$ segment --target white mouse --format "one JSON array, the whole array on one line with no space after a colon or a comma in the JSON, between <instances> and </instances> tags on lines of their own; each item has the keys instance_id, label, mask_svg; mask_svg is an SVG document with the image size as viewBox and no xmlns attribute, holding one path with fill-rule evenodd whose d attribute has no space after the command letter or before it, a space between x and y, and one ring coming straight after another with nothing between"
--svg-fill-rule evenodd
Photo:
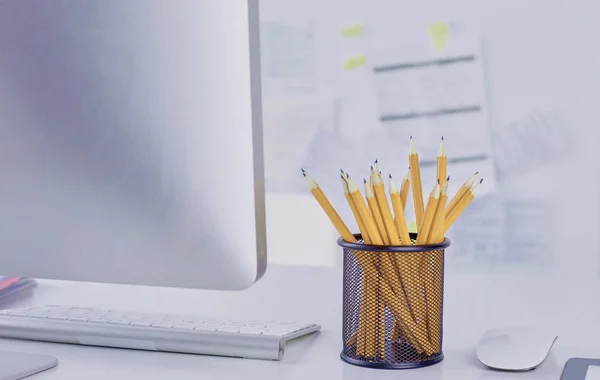
<instances>
[{"instance_id":1,"label":"white mouse","mask_svg":"<svg viewBox=\"0 0 600 380\"><path fill-rule=\"evenodd\" d=\"M490 330L485 333L480 340L476 351L479 361L490 368L509 371L527 371L535 368L543 362L550 351L557 336L546 331L533 328L514 327L516 328L507 328Z\"/></svg>"}]
</instances>

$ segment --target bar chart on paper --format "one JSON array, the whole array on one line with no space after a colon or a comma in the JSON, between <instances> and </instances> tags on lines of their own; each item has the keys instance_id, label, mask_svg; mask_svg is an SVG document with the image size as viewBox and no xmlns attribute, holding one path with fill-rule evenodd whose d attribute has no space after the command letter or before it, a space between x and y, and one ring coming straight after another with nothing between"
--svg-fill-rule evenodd
<instances>
[{"instance_id":1,"label":"bar chart on paper","mask_svg":"<svg viewBox=\"0 0 600 380\"><path fill-rule=\"evenodd\" d=\"M379 118L384 127L387 138L396 144L405 145L412 135L421 153L421 164L424 169L434 170L439 138L442 136L451 143L453 152L448 152L449 174L455 179L454 186L478 170L482 170L486 180L485 192L494 191L495 177L491 148L491 134L488 120L484 81L484 71L477 42L469 41L440 53L428 51L409 54L405 51L400 58L389 54L382 54L373 68L376 83L379 108ZM426 175L432 183L435 176Z\"/></svg>"}]
</instances>

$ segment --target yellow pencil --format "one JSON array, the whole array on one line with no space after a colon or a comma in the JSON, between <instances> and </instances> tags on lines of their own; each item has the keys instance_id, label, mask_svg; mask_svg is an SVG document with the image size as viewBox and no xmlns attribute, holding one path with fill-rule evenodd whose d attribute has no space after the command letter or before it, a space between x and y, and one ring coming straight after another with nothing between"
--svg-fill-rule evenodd
<instances>
[{"instance_id":1,"label":"yellow pencil","mask_svg":"<svg viewBox=\"0 0 600 380\"><path fill-rule=\"evenodd\" d=\"M358 211L367 231L372 245L383 245L384 243L381 236L378 231L373 218L369 211L361 194L351 177L347 174L346 179L348 185L348 189L351 197L357 210Z\"/></svg>"},{"instance_id":2,"label":"yellow pencil","mask_svg":"<svg viewBox=\"0 0 600 380\"><path fill-rule=\"evenodd\" d=\"M400 196L402 204L402 209L405 210L407 200L410 187L410 167L409 170L406 174L401 184L400 192Z\"/></svg>"},{"instance_id":3,"label":"yellow pencil","mask_svg":"<svg viewBox=\"0 0 600 380\"><path fill-rule=\"evenodd\" d=\"M444 137L442 135L440 146L438 151L436 165L437 163L437 178L436 178L439 182L442 187L446 181L447 171L447 158L445 145L444 141Z\"/></svg>"},{"instance_id":4,"label":"yellow pencil","mask_svg":"<svg viewBox=\"0 0 600 380\"><path fill-rule=\"evenodd\" d=\"M362 285L361 300L359 314L359 326L355 334L357 355L364 355L372 358L375 354L375 346L366 344L366 336L374 334L368 321L368 306L369 300L377 298L377 291L375 286L371 283L366 275L362 276ZM362 236L363 240L366 244L371 244L366 227L350 194L347 181L343 169L341 177L343 190L348 203L354 216ZM348 344L352 344L353 339L348 339Z\"/></svg>"},{"instance_id":5,"label":"yellow pencil","mask_svg":"<svg viewBox=\"0 0 600 380\"><path fill-rule=\"evenodd\" d=\"M434 345L436 352L440 352L441 348L441 342L440 335L442 299L443 279L443 257L441 251L433 251L424 253L424 259L421 268L422 276L425 282L425 290L427 306L426 311L428 334L430 341ZM444 219L444 211L448 198L448 177L446 183L442 186L440 199L438 203L434 217L434 221L431 229L427 243L430 244L441 243L444 239L443 231Z\"/></svg>"},{"instance_id":6,"label":"yellow pencil","mask_svg":"<svg viewBox=\"0 0 600 380\"><path fill-rule=\"evenodd\" d=\"M474 198L479 187L483 181L483 179L471 186L466 195L460 200L456 206L450 213L446 218L444 225L444 232L447 232L448 230L456 220L458 217L471 202Z\"/></svg>"},{"instance_id":7,"label":"yellow pencil","mask_svg":"<svg viewBox=\"0 0 600 380\"><path fill-rule=\"evenodd\" d=\"M383 210L381 209L374 191L375 184L380 180L378 165L377 159L371 169L372 174L368 184L365 179L365 193L369 207L374 217L376 224L385 244L391 245L391 237L387 232L387 228L383 214ZM385 304L378 290L373 299L376 303L376 319L375 330L374 339L375 337L375 348L376 356L381 357L385 357ZM392 265L392 262L383 262L382 256L388 256L385 254L380 254L375 256L375 260L378 268L383 271L385 265ZM376 284L376 289L381 289L381 281Z\"/></svg>"},{"instance_id":8,"label":"yellow pencil","mask_svg":"<svg viewBox=\"0 0 600 380\"><path fill-rule=\"evenodd\" d=\"M421 179L419 159L418 154L414 145L413 141L411 136L410 140L409 151L409 158L411 178L413 194L414 209L416 218L417 226L421 226L423 220L424 212L424 201L423 197Z\"/></svg>"},{"instance_id":9,"label":"yellow pencil","mask_svg":"<svg viewBox=\"0 0 600 380\"><path fill-rule=\"evenodd\" d=\"M316 182L302 169L302 172L306 180L310 190L313 195L327 215L342 238L344 240L348 242L357 242L357 240L348 228Z\"/></svg>"},{"instance_id":10,"label":"yellow pencil","mask_svg":"<svg viewBox=\"0 0 600 380\"><path fill-rule=\"evenodd\" d=\"M380 235L385 245L391 245L390 238L388 237L382 215L380 210L371 185L364 179L365 193L368 205Z\"/></svg>"},{"instance_id":11,"label":"yellow pencil","mask_svg":"<svg viewBox=\"0 0 600 380\"><path fill-rule=\"evenodd\" d=\"M448 198L448 183L449 177L447 177L445 182L441 189L440 194L440 198L437 205L433 219L432 225L427 238L426 243L429 244L439 243L439 232L442 230L444 221L444 211Z\"/></svg>"},{"instance_id":12,"label":"yellow pencil","mask_svg":"<svg viewBox=\"0 0 600 380\"><path fill-rule=\"evenodd\" d=\"M363 240L367 244L371 244L371 241L369 237L368 232L356 206L355 206L349 191L347 181L342 170L342 175L341 175L343 191L355 219Z\"/></svg>"},{"instance_id":13,"label":"yellow pencil","mask_svg":"<svg viewBox=\"0 0 600 380\"><path fill-rule=\"evenodd\" d=\"M393 179L391 173L389 176L389 191L390 197L394 211L394 220L400 235L401 245L411 245L411 241L405 216L400 193ZM402 335L402 326L396 321L393 328L392 337L392 341L398 341ZM405 258L399 256L398 262L401 263Z\"/></svg>"},{"instance_id":14,"label":"yellow pencil","mask_svg":"<svg viewBox=\"0 0 600 380\"><path fill-rule=\"evenodd\" d=\"M395 221L396 226L398 230L400 239L402 245L411 245L411 241L406 221L400 193L390 173L389 178L389 191L390 197L394 211Z\"/></svg>"},{"instance_id":15,"label":"yellow pencil","mask_svg":"<svg viewBox=\"0 0 600 380\"><path fill-rule=\"evenodd\" d=\"M412 309L420 328L420 333L427 334L426 327L426 303L423 294L423 281L421 276L414 276L414 272L422 275L422 268L424 264L424 257L428 257L425 253L421 253L410 261L412 275L407 290L410 298ZM418 231L417 240L416 244L421 245L426 243L429 232L440 196L440 185L436 184L430 194L422 223Z\"/></svg>"},{"instance_id":16,"label":"yellow pencil","mask_svg":"<svg viewBox=\"0 0 600 380\"><path fill-rule=\"evenodd\" d=\"M377 173L380 179L382 179L381 169L380 171L378 160L375 160L374 163L373 168L372 166L371 171Z\"/></svg>"},{"instance_id":17,"label":"yellow pencil","mask_svg":"<svg viewBox=\"0 0 600 380\"><path fill-rule=\"evenodd\" d=\"M446 208L445 213L445 218L447 219L449 214L463 197L465 196L468 191L475 182L479 173L477 171L472 177L463 184L452 199L450 203Z\"/></svg>"},{"instance_id":18,"label":"yellow pencil","mask_svg":"<svg viewBox=\"0 0 600 380\"><path fill-rule=\"evenodd\" d=\"M400 245L400 239L397 228L394 222L385 191L384 185L380 177L380 174L375 171L371 174L373 186L373 189L377 203L383 219L384 226L390 241L390 245Z\"/></svg>"},{"instance_id":19,"label":"yellow pencil","mask_svg":"<svg viewBox=\"0 0 600 380\"><path fill-rule=\"evenodd\" d=\"M440 197L440 185L436 184L431 192L427 203L427 207L425 213L422 224L419 226L417 240L416 244L421 245L426 244L432 224L436 210Z\"/></svg>"}]
</instances>

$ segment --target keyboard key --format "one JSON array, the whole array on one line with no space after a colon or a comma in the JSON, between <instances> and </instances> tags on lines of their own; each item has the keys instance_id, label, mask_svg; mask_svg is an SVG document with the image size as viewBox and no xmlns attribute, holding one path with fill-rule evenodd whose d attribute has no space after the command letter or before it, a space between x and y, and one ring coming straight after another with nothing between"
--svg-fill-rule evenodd
<instances>
[{"instance_id":1,"label":"keyboard key","mask_svg":"<svg viewBox=\"0 0 600 380\"><path fill-rule=\"evenodd\" d=\"M281 334L279 335L284 335L289 334L297 330L293 329L286 329L274 328L269 330L272 331Z\"/></svg>"},{"instance_id":2,"label":"keyboard key","mask_svg":"<svg viewBox=\"0 0 600 380\"><path fill-rule=\"evenodd\" d=\"M109 320L101 318L92 318L88 320L88 322L93 323L103 324L107 324L109 321Z\"/></svg>"},{"instance_id":3,"label":"keyboard key","mask_svg":"<svg viewBox=\"0 0 600 380\"><path fill-rule=\"evenodd\" d=\"M77 309L72 309L67 312L71 315L84 315L89 311Z\"/></svg>"},{"instance_id":4,"label":"keyboard key","mask_svg":"<svg viewBox=\"0 0 600 380\"><path fill-rule=\"evenodd\" d=\"M207 317L209 318L202 318L202 322L210 324L222 324L227 321L224 319L220 319L212 317Z\"/></svg>"},{"instance_id":5,"label":"keyboard key","mask_svg":"<svg viewBox=\"0 0 600 380\"><path fill-rule=\"evenodd\" d=\"M204 325L200 325L195 327L195 330L204 331L217 331L218 327L208 326Z\"/></svg>"},{"instance_id":6,"label":"keyboard key","mask_svg":"<svg viewBox=\"0 0 600 380\"><path fill-rule=\"evenodd\" d=\"M240 333L243 334L256 335L260 335L262 334L262 330L258 329L246 329L248 328L240 330Z\"/></svg>"},{"instance_id":7,"label":"keyboard key","mask_svg":"<svg viewBox=\"0 0 600 380\"><path fill-rule=\"evenodd\" d=\"M84 317L70 317L67 319L71 321L82 322L88 322L89 319Z\"/></svg>"},{"instance_id":8,"label":"keyboard key","mask_svg":"<svg viewBox=\"0 0 600 380\"><path fill-rule=\"evenodd\" d=\"M136 321L146 321L148 319L147 316L141 315L136 315L134 316L130 316L129 320L133 322Z\"/></svg>"},{"instance_id":9,"label":"keyboard key","mask_svg":"<svg viewBox=\"0 0 600 380\"><path fill-rule=\"evenodd\" d=\"M176 324L178 325L173 325L174 330L175 329L186 330L194 330L196 326L197 325L191 324Z\"/></svg>"},{"instance_id":10,"label":"keyboard key","mask_svg":"<svg viewBox=\"0 0 600 380\"><path fill-rule=\"evenodd\" d=\"M28 315L30 318L47 319L48 316L45 314L30 314Z\"/></svg>"},{"instance_id":11,"label":"keyboard key","mask_svg":"<svg viewBox=\"0 0 600 380\"><path fill-rule=\"evenodd\" d=\"M125 320L130 321L130 319L129 315L125 314L116 314L110 313L105 316L110 320Z\"/></svg>"},{"instance_id":12,"label":"keyboard key","mask_svg":"<svg viewBox=\"0 0 600 380\"><path fill-rule=\"evenodd\" d=\"M107 315L107 313L100 311L93 311L85 315L91 318L99 318L106 317Z\"/></svg>"},{"instance_id":13,"label":"keyboard key","mask_svg":"<svg viewBox=\"0 0 600 380\"><path fill-rule=\"evenodd\" d=\"M262 329L266 329L266 325L265 324L253 323L247 323L243 326L250 328Z\"/></svg>"},{"instance_id":14,"label":"keyboard key","mask_svg":"<svg viewBox=\"0 0 600 380\"><path fill-rule=\"evenodd\" d=\"M227 326L243 327L245 324L245 322L239 321L230 321L225 324Z\"/></svg>"},{"instance_id":15,"label":"keyboard key","mask_svg":"<svg viewBox=\"0 0 600 380\"><path fill-rule=\"evenodd\" d=\"M149 321L133 321L135 322L131 322L131 326L144 327L149 327L153 324Z\"/></svg>"},{"instance_id":16,"label":"keyboard key","mask_svg":"<svg viewBox=\"0 0 600 380\"><path fill-rule=\"evenodd\" d=\"M172 328L173 326L173 325L166 323L154 323L150 326L158 328Z\"/></svg>"},{"instance_id":17,"label":"keyboard key","mask_svg":"<svg viewBox=\"0 0 600 380\"><path fill-rule=\"evenodd\" d=\"M45 307L33 307L31 308L30 308L22 310L20 311L26 311L29 313L47 313L49 309Z\"/></svg>"},{"instance_id":18,"label":"keyboard key","mask_svg":"<svg viewBox=\"0 0 600 380\"><path fill-rule=\"evenodd\" d=\"M19 316L17 317L27 316L28 314L27 312L21 311L13 311L8 314L11 316Z\"/></svg>"},{"instance_id":19,"label":"keyboard key","mask_svg":"<svg viewBox=\"0 0 600 380\"><path fill-rule=\"evenodd\" d=\"M50 315L49 314L48 319L55 320L68 320L68 317L65 315Z\"/></svg>"},{"instance_id":20,"label":"keyboard key","mask_svg":"<svg viewBox=\"0 0 600 380\"><path fill-rule=\"evenodd\" d=\"M264 331L263 330L262 335L275 336L279 336L286 335L278 331Z\"/></svg>"},{"instance_id":21,"label":"keyboard key","mask_svg":"<svg viewBox=\"0 0 600 380\"><path fill-rule=\"evenodd\" d=\"M129 325L130 323L129 321L123 320L109 320L109 324L120 325Z\"/></svg>"},{"instance_id":22,"label":"keyboard key","mask_svg":"<svg viewBox=\"0 0 600 380\"><path fill-rule=\"evenodd\" d=\"M231 326L226 326L228 327L222 327L217 330L219 332L236 333L240 332L240 328Z\"/></svg>"}]
</instances>

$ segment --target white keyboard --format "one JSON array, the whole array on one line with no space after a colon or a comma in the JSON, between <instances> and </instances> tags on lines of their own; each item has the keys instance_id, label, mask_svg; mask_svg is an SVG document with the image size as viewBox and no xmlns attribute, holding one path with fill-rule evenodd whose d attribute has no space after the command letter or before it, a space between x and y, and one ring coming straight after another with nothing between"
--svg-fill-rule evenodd
<instances>
[{"instance_id":1,"label":"white keyboard","mask_svg":"<svg viewBox=\"0 0 600 380\"><path fill-rule=\"evenodd\" d=\"M109 347L238 357L245 358L279 360L283 357L285 341L317 331L321 328L315 324L302 324L294 322L285 322L192 316L144 313L120 310L107 310L91 308L51 305L51 306L16 309L0 310L0 337Z\"/></svg>"}]
</instances>

